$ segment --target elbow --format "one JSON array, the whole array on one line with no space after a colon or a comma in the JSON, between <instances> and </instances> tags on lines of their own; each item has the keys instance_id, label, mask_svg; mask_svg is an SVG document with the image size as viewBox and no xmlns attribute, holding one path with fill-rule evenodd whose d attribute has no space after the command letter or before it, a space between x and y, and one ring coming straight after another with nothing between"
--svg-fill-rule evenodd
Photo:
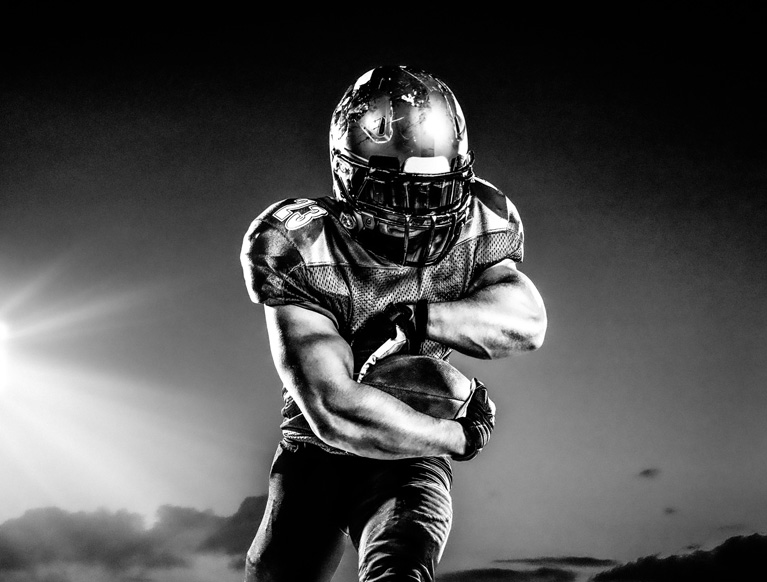
<instances>
[{"instance_id":1,"label":"elbow","mask_svg":"<svg viewBox=\"0 0 767 582\"><path fill-rule=\"evenodd\" d=\"M347 439L344 438L342 434L331 425L325 425L321 427L313 429L315 434L322 442L331 447L348 452L350 452Z\"/></svg>"},{"instance_id":2,"label":"elbow","mask_svg":"<svg viewBox=\"0 0 767 582\"><path fill-rule=\"evenodd\" d=\"M310 413L305 415L315 435L323 442L329 446L358 456L387 459L391 457L392 453L397 451L397 443L388 438L386 434L371 429L371 424L356 406L344 400L339 402L331 399L322 401L318 406L314 406Z\"/></svg>"},{"instance_id":3,"label":"elbow","mask_svg":"<svg viewBox=\"0 0 767 582\"><path fill-rule=\"evenodd\" d=\"M316 436L326 444L332 447L349 452L355 452L350 449L352 437L349 428L350 424L346 420L348 413L339 403L329 398L318 395L314 398L304 400L303 413L310 427Z\"/></svg>"},{"instance_id":4,"label":"elbow","mask_svg":"<svg viewBox=\"0 0 767 582\"><path fill-rule=\"evenodd\" d=\"M349 423L344 421L341 417L330 415L322 417L319 422L309 423L316 436L325 444L336 449L355 455L367 457L378 457L380 453L387 450L368 436L364 436Z\"/></svg>"},{"instance_id":5,"label":"elbow","mask_svg":"<svg viewBox=\"0 0 767 582\"><path fill-rule=\"evenodd\" d=\"M530 318L526 327L525 333L522 337L520 343L520 351L527 352L538 350L543 345L545 338L548 324L547 317L547 313L545 308L542 303L539 303L537 311Z\"/></svg>"},{"instance_id":6,"label":"elbow","mask_svg":"<svg viewBox=\"0 0 767 582\"><path fill-rule=\"evenodd\" d=\"M517 328L511 328L500 331L498 336L483 347L483 359L501 359L516 354L531 352L539 349L544 343L547 327L547 320L544 312L535 318L530 320L524 331Z\"/></svg>"},{"instance_id":7,"label":"elbow","mask_svg":"<svg viewBox=\"0 0 767 582\"><path fill-rule=\"evenodd\" d=\"M513 354L531 352L539 349L544 343L548 324L547 312L542 300L536 293L536 297L516 305L516 310L507 318L499 317L499 326L494 337L490 341L486 350L488 359L507 357Z\"/></svg>"},{"instance_id":8,"label":"elbow","mask_svg":"<svg viewBox=\"0 0 767 582\"><path fill-rule=\"evenodd\" d=\"M537 350L543 345L546 334L548 322L547 317L547 311L543 300L538 292L531 283L528 292L528 301L522 303L521 312L524 316L519 329L517 329L516 346L516 351L523 352L529 352Z\"/></svg>"},{"instance_id":9,"label":"elbow","mask_svg":"<svg viewBox=\"0 0 767 582\"><path fill-rule=\"evenodd\" d=\"M344 448L345 437L339 420L335 414L327 408L322 406L312 406L303 413L315 435L327 445L337 448Z\"/></svg>"},{"instance_id":10,"label":"elbow","mask_svg":"<svg viewBox=\"0 0 767 582\"><path fill-rule=\"evenodd\" d=\"M528 352L532 352L537 350L541 348L544 342L544 335L537 335L526 338L522 341L521 340L519 344L516 351L524 353Z\"/></svg>"},{"instance_id":11,"label":"elbow","mask_svg":"<svg viewBox=\"0 0 767 582\"><path fill-rule=\"evenodd\" d=\"M536 320L530 331L525 338L521 350L526 352L538 350L543 344L545 339L547 328L547 319L544 311Z\"/></svg>"},{"instance_id":12,"label":"elbow","mask_svg":"<svg viewBox=\"0 0 767 582\"><path fill-rule=\"evenodd\" d=\"M320 440L329 446L347 452L356 453L351 436L348 432L344 430L342 423L338 422L338 419L328 415L327 417L314 424L310 423L315 434Z\"/></svg>"}]
</instances>

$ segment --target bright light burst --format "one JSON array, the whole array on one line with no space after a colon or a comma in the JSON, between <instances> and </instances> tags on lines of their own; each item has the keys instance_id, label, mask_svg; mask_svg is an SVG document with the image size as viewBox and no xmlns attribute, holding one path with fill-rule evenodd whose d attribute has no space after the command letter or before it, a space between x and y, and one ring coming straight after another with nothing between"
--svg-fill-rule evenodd
<instances>
[{"instance_id":1,"label":"bright light burst","mask_svg":"<svg viewBox=\"0 0 767 582\"><path fill-rule=\"evenodd\" d=\"M62 506L88 506L92 503L107 504L115 498L142 511L150 509L139 498L148 492L168 490L156 466L169 463L171 455L167 449L156 453L147 446L148 440L168 443L168 422L163 423L156 410L168 410L166 387L148 385L140 379L130 379L101 368L100 361L89 357L88 350L105 338L116 340L136 323L146 304L163 292L163 287L125 289L116 283L86 279L74 287L64 277L67 271L59 265L39 270L31 280L19 281L11 291L6 277L0 290L0 387L0 476L0 497L3 501L0 522L32 506L55 504ZM144 457L149 459L146 466L141 464Z\"/></svg>"},{"instance_id":2,"label":"bright light burst","mask_svg":"<svg viewBox=\"0 0 767 582\"><path fill-rule=\"evenodd\" d=\"M153 381L149 370L119 355L123 340L129 345L140 334L152 333L157 300L173 299L186 282L167 279L158 284L125 287L124 283L81 276L74 281L65 268L38 269L30 279L4 277L0 284L0 371L3 375L0 393L0 512L0 523L32 507L53 505L70 509L128 508L152 517L157 507L170 501L191 504L190 499L208 498L219 475L231 475L232 456L220 454L222 450L250 451L247 430L229 431L239 406L237 402L210 401L209 392L195 391L193 386ZM210 479L202 479L199 468L206 466ZM243 418L249 428L252 420Z\"/></svg>"}]
</instances>

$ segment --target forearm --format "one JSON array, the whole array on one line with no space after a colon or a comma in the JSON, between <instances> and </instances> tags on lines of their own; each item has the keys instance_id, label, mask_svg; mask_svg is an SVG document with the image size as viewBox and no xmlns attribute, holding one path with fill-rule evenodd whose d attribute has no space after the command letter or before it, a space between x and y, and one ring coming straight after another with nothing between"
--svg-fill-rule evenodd
<instances>
[{"instance_id":1,"label":"forearm","mask_svg":"<svg viewBox=\"0 0 767 582\"><path fill-rule=\"evenodd\" d=\"M307 407L312 409L310 422L315 433L327 444L361 456L384 459L462 454L466 447L466 439L462 428L456 421L439 419L418 412L387 393L372 387L349 380L349 385L345 381L322 393L333 395L324 402Z\"/></svg>"},{"instance_id":2,"label":"forearm","mask_svg":"<svg viewBox=\"0 0 767 582\"><path fill-rule=\"evenodd\" d=\"M456 301L429 304L426 337L445 344L464 354L479 358L488 359L504 357L511 354L533 350L541 346L546 332L547 322L544 304L536 288L527 276L513 268L502 268L488 274L484 281L464 298Z\"/></svg>"},{"instance_id":3,"label":"forearm","mask_svg":"<svg viewBox=\"0 0 767 582\"><path fill-rule=\"evenodd\" d=\"M350 347L337 333L328 319L297 307L286 306L278 309L267 308L267 324L272 352L278 373L287 389L299 406L313 431L324 442L339 449L362 456L389 459L412 457L462 454L468 445L461 426L455 421L438 419L419 413L392 396L376 388L358 383L352 378L353 359Z\"/></svg>"}]
</instances>

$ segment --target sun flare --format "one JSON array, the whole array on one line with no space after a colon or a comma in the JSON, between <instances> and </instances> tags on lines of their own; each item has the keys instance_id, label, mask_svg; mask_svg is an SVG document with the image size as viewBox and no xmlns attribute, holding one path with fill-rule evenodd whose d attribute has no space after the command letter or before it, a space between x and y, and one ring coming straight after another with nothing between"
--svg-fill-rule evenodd
<instances>
[{"instance_id":1,"label":"sun flare","mask_svg":"<svg viewBox=\"0 0 767 582\"><path fill-rule=\"evenodd\" d=\"M116 342L139 323L145 308L162 292L161 286L138 286L128 289L109 281L91 281L62 293L62 269L39 270L30 280L16 280L15 289L9 289L7 278L0 287L0 460L0 496L3 500L0 520L14 516L30 506L54 505L85 508L93 504L107 504L116 497L121 504L149 512L148 493L169 489L157 467L172 463L171 446L178 446L173 430L183 433L163 419L160 412L169 409L167 386L156 385L144 378L111 368L100 358L90 355L100 343Z\"/></svg>"}]
</instances>

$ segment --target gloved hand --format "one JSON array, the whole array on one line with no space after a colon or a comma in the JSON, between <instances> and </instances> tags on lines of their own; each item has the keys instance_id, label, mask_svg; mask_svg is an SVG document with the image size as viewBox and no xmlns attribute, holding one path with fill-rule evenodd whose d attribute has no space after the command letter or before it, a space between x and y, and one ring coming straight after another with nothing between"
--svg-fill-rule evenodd
<instances>
[{"instance_id":1,"label":"gloved hand","mask_svg":"<svg viewBox=\"0 0 767 582\"><path fill-rule=\"evenodd\" d=\"M463 427L467 442L466 452L462 455L453 455L452 458L457 461L466 461L475 458L487 444L495 424L495 405L489 397L487 389L482 382L474 378L472 381L471 394L467 402L466 415L456 419Z\"/></svg>"}]
</instances>

